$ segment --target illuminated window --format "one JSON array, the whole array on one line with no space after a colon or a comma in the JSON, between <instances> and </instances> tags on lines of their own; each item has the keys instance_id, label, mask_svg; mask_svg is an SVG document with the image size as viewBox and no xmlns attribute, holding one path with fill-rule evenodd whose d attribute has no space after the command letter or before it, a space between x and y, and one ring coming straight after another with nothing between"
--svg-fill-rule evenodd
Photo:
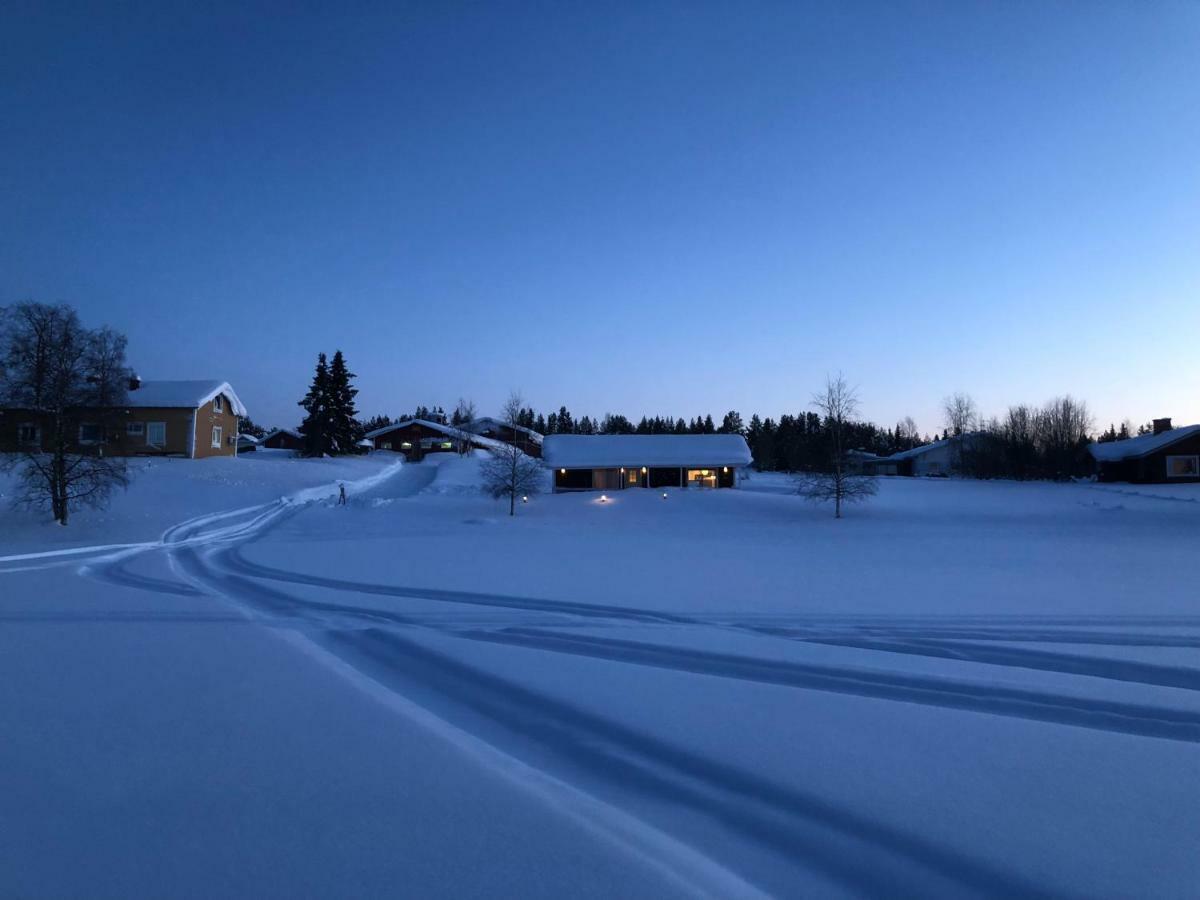
<instances>
[{"instance_id":1,"label":"illuminated window","mask_svg":"<svg viewBox=\"0 0 1200 900\"><path fill-rule=\"evenodd\" d=\"M717 482L716 474L709 469L689 469L687 472L687 484L692 487L709 488L717 488Z\"/></svg>"}]
</instances>

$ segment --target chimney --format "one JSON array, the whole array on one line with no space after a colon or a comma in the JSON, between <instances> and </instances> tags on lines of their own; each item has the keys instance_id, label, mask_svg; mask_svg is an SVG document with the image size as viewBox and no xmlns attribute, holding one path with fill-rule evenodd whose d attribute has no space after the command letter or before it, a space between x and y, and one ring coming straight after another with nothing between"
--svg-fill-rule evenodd
<instances>
[{"instance_id":1,"label":"chimney","mask_svg":"<svg viewBox=\"0 0 1200 900\"><path fill-rule=\"evenodd\" d=\"M128 380L128 387L129 391L137 391L141 386L142 382L140 376L135 373L131 373Z\"/></svg>"},{"instance_id":2,"label":"chimney","mask_svg":"<svg viewBox=\"0 0 1200 900\"><path fill-rule=\"evenodd\" d=\"M1172 421L1170 417L1153 419L1153 434L1156 435L1172 430Z\"/></svg>"}]
</instances>

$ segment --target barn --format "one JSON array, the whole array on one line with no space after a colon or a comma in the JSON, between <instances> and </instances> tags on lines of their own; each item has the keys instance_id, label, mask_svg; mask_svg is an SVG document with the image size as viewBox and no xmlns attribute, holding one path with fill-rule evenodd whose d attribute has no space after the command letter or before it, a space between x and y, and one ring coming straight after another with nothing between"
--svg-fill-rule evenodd
<instances>
[{"instance_id":1,"label":"barn","mask_svg":"<svg viewBox=\"0 0 1200 900\"><path fill-rule=\"evenodd\" d=\"M1110 481L1173 483L1200 482L1200 424L1177 428L1171 427L1171 419L1161 419L1154 422L1154 433L1124 440L1090 444L1088 448L1097 465L1097 474L1100 481Z\"/></svg>"},{"instance_id":2,"label":"barn","mask_svg":"<svg viewBox=\"0 0 1200 900\"><path fill-rule=\"evenodd\" d=\"M619 490L630 488L731 488L737 486L737 471L753 461L744 437L736 434L708 435L547 435L542 444L542 461L554 471L554 491Z\"/></svg>"}]
</instances>

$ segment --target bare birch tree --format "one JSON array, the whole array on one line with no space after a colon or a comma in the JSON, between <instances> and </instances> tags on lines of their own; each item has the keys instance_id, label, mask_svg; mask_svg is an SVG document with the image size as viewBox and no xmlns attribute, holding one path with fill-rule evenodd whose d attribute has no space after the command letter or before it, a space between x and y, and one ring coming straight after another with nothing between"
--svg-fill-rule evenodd
<instances>
[{"instance_id":1,"label":"bare birch tree","mask_svg":"<svg viewBox=\"0 0 1200 900\"><path fill-rule=\"evenodd\" d=\"M544 478L544 471L540 461L527 455L518 447L512 444L502 443L490 451L491 456L481 466L485 491L495 498L508 497L510 505L510 516L515 515L517 498L540 492ZM513 392L504 406L502 416L505 423L511 426L517 426L522 406L522 399L519 393Z\"/></svg>"},{"instance_id":2,"label":"bare birch tree","mask_svg":"<svg viewBox=\"0 0 1200 900\"><path fill-rule=\"evenodd\" d=\"M822 471L805 473L799 477L798 492L813 502L834 502L835 518L842 518L842 504L864 501L877 492L877 484L873 477L853 473L848 465L846 441L848 427L857 413L859 405L856 390L848 385L841 373L835 378L827 378L825 389L813 397L811 404L822 413L829 442L828 466Z\"/></svg>"},{"instance_id":3,"label":"bare birch tree","mask_svg":"<svg viewBox=\"0 0 1200 900\"><path fill-rule=\"evenodd\" d=\"M71 508L77 504L102 506L114 488L129 484L125 460L104 455L105 444L119 423L119 412L127 397L129 371L125 363L125 337L109 329L89 330L82 326L75 311L68 306L25 303L0 311L0 407L29 418L28 433L17 454L5 456L4 466L17 469L21 486L15 498L17 504L49 507L55 520L66 526Z\"/></svg>"}]
</instances>

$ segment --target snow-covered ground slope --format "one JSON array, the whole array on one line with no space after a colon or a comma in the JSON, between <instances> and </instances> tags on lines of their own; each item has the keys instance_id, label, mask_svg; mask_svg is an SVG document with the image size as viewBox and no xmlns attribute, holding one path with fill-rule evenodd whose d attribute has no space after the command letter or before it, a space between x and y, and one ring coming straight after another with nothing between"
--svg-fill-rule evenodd
<instances>
[{"instance_id":1,"label":"snow-covered ground slope","mask_svg":"<svg viewBox=\"0 0 1200 900\"><path fill-rule=\"evenodd\" d=\"M621 492L603 505L591 493L533 497L514 520L476 490L478 460L447 457L394 470L371 458L341 509L317 490L217 520L190 509L147 550L88 555L83 573L42 560L0 562L0 708L10 726L0 747L0 894L31 895L569 895L1000 896L1193 896L1200 877L1200 610L1196 611L1200 490L884 479L878 498L839 521L788 492L785 479L755 475L741 492Z\"/></svg>"}]
</instances>

